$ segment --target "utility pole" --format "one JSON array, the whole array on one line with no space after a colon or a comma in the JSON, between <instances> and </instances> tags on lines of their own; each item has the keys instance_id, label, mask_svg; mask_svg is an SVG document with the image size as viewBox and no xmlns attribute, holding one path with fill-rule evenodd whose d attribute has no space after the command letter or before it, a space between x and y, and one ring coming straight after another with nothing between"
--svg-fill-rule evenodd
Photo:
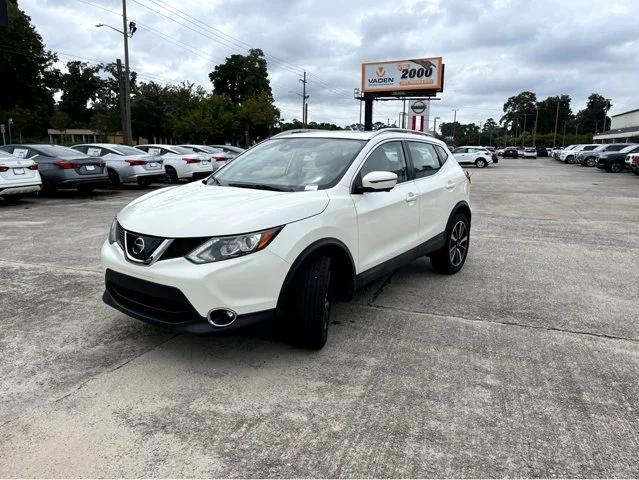
<instances>
[{"instance_id":1,"label":"utility pole","mask_svg":"<svg viewBox=\"0 0 639 480\"><path fill-rule=\"evenodd\" d=\"M556 146L556 138L557 134L558 122L559 112L560 100L558 100L557 104L556 115L554 132L553 143L553 148L557 147Z\"/></svg>"},{"instance_id":2,"label":"utility pole","mask_svg":"<svg viewBox=\"0 0 639 480\"><path fill-rule=\"evenodd\" d=\"M563 131L562 148L565 146L566 128L566 122L564 122Z\"/></svg>"},{"instance_id":3,"label":"utility pole","mask_svg":"<svg viewBox=\"0 0 639 480\"><path fill-rule=\"evenodd\" d=\"M130 73L129 62L128 39L128 32L129 28L127 20L126 0L122 0L123 33L125 62L125 80L124 84L125 90L125 120L126 124L124 134L124 143L127 145L132 145L131 111L130 106Z\"/></svg>"},{"instance_id":4,"label":"utility pole","mask_svg":"<svg viewBox=\"0 0 639 480\"><path fill-rule=\"evenodd\" d=\"M303 74L303 78L299 80L302 84L303 85L302 92L302 128L306 128L307 124L307 119L306 115L307 111L306 106L306 101L308 97L306 94L306 86L307 82L306 73L304 70Z\"/></svg>"},{"instance_id":5,"label":"utility pole","mask_svg":"<svg viewBox=\"0 0 639 480\"><path fill-rule=\"evenodd\" d=\"M478 139L478 146L481 146L481 127L482 123L483 122L479 121Z\"/></svg>"},{"instance_id":6,"label":"utility pole","mask_svg":"<svg viewBox=\"0 0 639 480\"><path fill-rule=\"evenodd\" d=\"M453 145L455 145L456 141L455 135L456 127L456 114L458 110L459 109L453 109L454 114L453 127Z\"/></svg>"},{"instance_id":7,"label":"utility pole","mask_svg":"<svg viewBox=\"0 0 639 480\"><path fill-rule=\"evenodd\" d=\"M8 118L8 123L7 121L8 126L9 142L11 145L12 141L12 134L11 127L13 123L13 118Z\"/></svg>"},{"instance_id":8,"label":"utility pole","mask_svg":"<svg viewBox=\"0 0 639 480\"><path fill-rule=\"evenodd\" d=\"M116 58L116 64L118 79L120 98L120 106L122 127L122 131L125 132L127 131L126 109L125 90L125 81L123 73L122 64L121 60Z\"/></svg>"},{"instance_id":9,"label":"utility pole","mask_svg":"<svg viewBox=\"0 0 639 480\"><path fill-rule=\"evenodd\" d=\"M536 147L536 138L538 119L538 114L539 108L537 103L536 105L535 120L533 134L533 147Z\"/></svg>"}]
</instances>

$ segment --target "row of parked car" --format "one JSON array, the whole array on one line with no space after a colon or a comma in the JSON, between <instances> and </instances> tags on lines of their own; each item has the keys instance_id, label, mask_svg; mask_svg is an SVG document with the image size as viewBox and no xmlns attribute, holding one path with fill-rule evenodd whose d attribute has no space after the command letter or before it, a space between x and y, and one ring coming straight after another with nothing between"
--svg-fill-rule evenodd
<instances>
[{"instance_id":1,"label":"row of parked car","mask_svg":"<svg viewBox=\"0 0 639 480\"><path fill-rule=\"evenodd\" d=\"M162 145L158 144L131 146L101 143L90 143L67 147L49 144L13 144L0 147L0 196L15 200L26 194L41 190L52 191L60 189L77 189L84 192L89 192L96 188L115 187L125 184L149 185L155 182L177 183L181 180L191 180L207 177L221 166L241 153L244 149L226 145Z\"/></svg>"},{"instance_id":2,"label":"row of parked car","mask_svg":"<svg viewBox=\"0 0 639 480\"><path fill-rule=\"evenodd\" d=\"M618 173L628 168L639 176L639 144L635 143L611 143L609 144L583 144L571 145L563 149L554 151L552 155L556 160L571 164L578 164L588 167L595 167L606 170L607 172Z\"/></svg>"}]
</instances>

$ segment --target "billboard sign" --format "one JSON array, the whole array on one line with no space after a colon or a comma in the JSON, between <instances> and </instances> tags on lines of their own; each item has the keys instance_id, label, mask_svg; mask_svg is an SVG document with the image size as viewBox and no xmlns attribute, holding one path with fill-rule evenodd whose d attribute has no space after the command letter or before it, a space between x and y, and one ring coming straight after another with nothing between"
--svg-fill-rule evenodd
<instances>
[{"instance_id":1,"label":"billboard sign","mask_svg":"<svg viewBox=\"0 0 639 480\"><path fill-rule=\"evenodd\" d=\"M429 113L430 101L418 99L411 101L409 105L410 109L410 115L409 128L418 131L428 131L429 121Z\"/></svg>"},{"instance_id":2,"label":"billboard sign","mask_svg":"<svg viewBox=\"0 0 639 480\"><path fill-rule=\"evenodd\" d=\"M441 91L443 87L443 57L431 57L416 59L367 63L362 64L362 91L366 93L387 92L412 92L427 91L434 92Z\"/></svg>"}]
</instances>

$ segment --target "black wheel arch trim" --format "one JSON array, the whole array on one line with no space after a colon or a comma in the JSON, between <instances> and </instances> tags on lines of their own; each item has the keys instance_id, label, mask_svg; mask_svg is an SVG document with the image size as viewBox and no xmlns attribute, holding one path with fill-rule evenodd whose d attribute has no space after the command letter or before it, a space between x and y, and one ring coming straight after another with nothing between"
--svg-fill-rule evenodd
<instances>
[{"instance_id":1,"label":"black wheel arch trim","mask_svg":"<svg viewBox=\"0 0 639 480\"><path fill-rule=\"evenodd\" d=\"M283 307L291 285L303 264L315 254L323 249L330 248L337 248L343 252L349 260L351 272L352 272L351 278L348 282L348 285L343 285L346 299L351 298L354 293L355 287L355 278L356 270L354 261L351 252L343 242L336 238L328 237L316 241L307 246L297 257L289 269L281 288L277 305L278 310Z\"/></svg>"},{"instance_id":2,"label":"black wheel arch trim","mask_svg":"<svg viewBox=\"0 0 639 480\"><path fill-rule=\"evenodd\" d=\"M449 231L453 219L456 214L462 212L468 216L469 228L470 228L472 221L472 215L471 210L469 204L465 201L459 201L453 208L446 225L446 231Z\"/></svg>"}]
</instances>

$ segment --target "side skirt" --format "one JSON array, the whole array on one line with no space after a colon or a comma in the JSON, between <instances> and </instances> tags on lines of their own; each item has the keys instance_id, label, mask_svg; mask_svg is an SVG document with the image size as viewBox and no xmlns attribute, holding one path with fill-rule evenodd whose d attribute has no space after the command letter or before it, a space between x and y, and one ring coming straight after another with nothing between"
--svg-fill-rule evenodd
<instances>
[{"instance_id":1,"label":"side skirt","mask_svg":"<svg viewBox=\"0 0 639 480\"><path fill-rule=\"evenodd\" d=\"M445 246L445 232L443 232L412 249L367 270L357 275L355 281L355 286L356 290L361 288L374 281L382 277L391 273L395 270L410 263L418 258L429 255L439 250Z\"/></svg>"}]
</instances>

